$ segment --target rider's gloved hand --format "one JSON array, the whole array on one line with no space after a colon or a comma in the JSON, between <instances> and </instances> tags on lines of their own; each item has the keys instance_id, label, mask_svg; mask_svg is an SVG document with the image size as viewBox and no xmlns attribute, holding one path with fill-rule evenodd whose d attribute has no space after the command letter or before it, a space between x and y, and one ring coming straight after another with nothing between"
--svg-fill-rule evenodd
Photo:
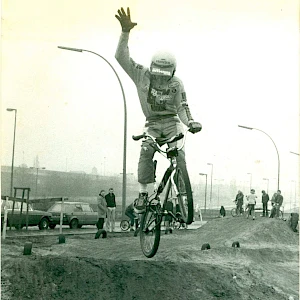
<instances>
[{"instance_id":1,"label":"rider's gloved hand","mask_svg":"<svg viewBox=\"0 0 300 300\"><path fill-rule=\"evenodd\" d=\"M131 20L130 14L130 10L131 9L127 8L127 15L123 8L122 8L118 10L118 14L120 15L115 15L115 16L119 21L122 27L122 31L125 32L130 32L130 31L133 27L137 25L137 23L133 23Z\"/></svg>"},{"instance_id":2,"label":"rider's gloved hand","mask_svg":"<svg viewBox=\"0 0 300 300\"><path fill-rule=\"evenodd\" d=\"M188 123L190 129L188 130L194 134L195 133L201 131L202 127L202 126L199 122L191 121L190 120L189 125Z\"/></svg>"}]
</instances>

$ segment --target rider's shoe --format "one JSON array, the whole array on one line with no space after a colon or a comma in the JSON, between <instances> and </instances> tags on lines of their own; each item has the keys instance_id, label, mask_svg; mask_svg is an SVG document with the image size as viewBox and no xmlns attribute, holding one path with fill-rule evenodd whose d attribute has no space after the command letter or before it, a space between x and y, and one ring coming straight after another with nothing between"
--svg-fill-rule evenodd
<instances>
[{"instance_id":1,"label":"rider's shoe","mask_svg":"<svg viewBox=\"0 0 300 300\"><path fill-rule=\"evenodd\" d=\"M139 198L135 199L134 204L134 210L137 214L141 214L145 212L146 208L146 200L148 196L148 193L139 193Z\"/></svg>"},{"instance_id":2,"label":"rider's shoe","mask_svg":"<svg viewBox=\"0 0 300 300\"><path fill-rule=\"evenodd\" d=\"M137 236L139 232L140 228L137 228L134 233L134 237L138 237Z\"/></svg>"}]
</instances>

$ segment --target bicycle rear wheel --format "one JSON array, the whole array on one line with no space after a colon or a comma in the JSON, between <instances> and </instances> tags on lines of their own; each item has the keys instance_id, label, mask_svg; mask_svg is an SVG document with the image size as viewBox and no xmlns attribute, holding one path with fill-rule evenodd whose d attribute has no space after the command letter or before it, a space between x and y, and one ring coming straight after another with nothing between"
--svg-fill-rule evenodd
<instances>
[{"instance_id":1,"label":"bicycle rear wheel","mask_svg":"<svg viewBox=\"0 0 300 300\"><path fill-rule=\"evenodd\" d=\"M234 207L231 211L231 215L234 217L238 216L237 215L237 209L235 208Z\"/></svg>"},{"instance_id":2,"label":"bicycle rear wheel","mask_svg":"<svg viewBox=\"0 0 300 300\"><path fill-rule=\"evenodd\" d=\"M120 223L120 227L122 231L126 231L130 228L130 224L128 220L122 220Z\"/></svg>"},{"instance_id":3,"label":"bicycle rear wheel","mask_svg":"<svg viewBox=\"0 0 300 300\"><path fill-rule=\"evenodd\" d=\"M160 204L155 206L148 206L145 213L142 216L140 234L140 242L142 251L145 256L149 258L153 257L157 252L160 240L161 230L161 218L162 218L159 214Z\"/></svg>"},{"instance_id":4,"label":"bicycle rear wheel","mask_svg":"<svg viewBox=\"0 0 300 300\"><path fill-rule=\"evenodd\" d=\"M193 200L191 186L188 174L187 172L182 172L184 171L177 167L176 172L174 176L174 182L178 191L177 197L182 219L186 224L192 224L194 215Z\"/></svg>"}]
</instances>

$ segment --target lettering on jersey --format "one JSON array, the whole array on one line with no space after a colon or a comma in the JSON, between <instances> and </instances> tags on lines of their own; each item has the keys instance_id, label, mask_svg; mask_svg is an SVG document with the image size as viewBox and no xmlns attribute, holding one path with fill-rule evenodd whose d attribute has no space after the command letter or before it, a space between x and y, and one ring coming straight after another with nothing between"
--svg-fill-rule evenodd
<instances>
[{"instance_id":1,"label":"lettering on jersey","mask_svg":"<svg viewBox=\"0 0 300 300\"><path fill-rule=\"evenodd\" d=\"M172 99L173 97L174 96L170 95L170 89L163 89L161 90L150 87L149 90L147 101L151 106L152 111L165 111L166 109L166 103L167 101Z\"/></svg>"},{"instance_id":2,"label":"lettering on jersey","mask_svg":"<svg viewBox=\"0 0 300 300\"><path fill-rule=\"evenodd\" d=\"M177 92L177 88L176 90L175 88L170 91L174 94Z\"/></svg>"},{"instance_id":3,"label":"lettering on jersey","mask_svg":"<svg viewBox=\"0 0 300 300\"><path fill-rule=\"evenodd\" d=\"M179 82L178 81L174 81L174 82L169 83L168 87L171 88L177 87L179 84Z\"/></svg>"}]
</instances>

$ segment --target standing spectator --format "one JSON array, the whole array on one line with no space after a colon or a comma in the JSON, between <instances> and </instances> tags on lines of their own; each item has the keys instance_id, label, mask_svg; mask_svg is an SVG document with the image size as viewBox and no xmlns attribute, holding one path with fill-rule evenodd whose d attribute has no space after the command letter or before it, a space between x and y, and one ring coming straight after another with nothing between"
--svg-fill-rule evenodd
<instances>
[{"instance_id":1,"label":"standing spectator","mask_svg":"<svg viewBox=\"0 0 300 300\"><path fill-rule=\"evenodd\" d=\"M250 214L253 218L254 221L255 219L255 210L256 200L257 196L255 194L255 190L253 189L251 189L250 193L247 197L248 205L249 208L247 217L248 219Z\"/></svg>"},{"instance_id":2,"label":"standing spectator","mask_svg":"<svg viewBox=\"0 0 300 300\"><path fill-rule=\"evenodd\" d=\"M281 194L281 190L278 190L276 194L275 193L274 201L274 205L276 209L275 217L279 218L280 207L282 206L283 200L283 196Z\"/></svg>"},{"instance_id":3,"label":"standing spectator","mask_svg":"<svg viewBox=\"0 0 300 300\"><path fill-rule=\"evenodd\" d=\"M115 228L115 221L116 205L115 196L113 188L111 188L110 187L109 192L105 197L105 198L107 205L107 221L106 226L108 231L113 232Z\"/></svg>"},{"instance_id":4,"label":"standing spectator","mask_svg":"<svg viewBox=\"0 0 300 300\"><path fill-rule=\"evenodd\" d=\"M239 215L243 213L243 209L242 209L244 201L243 202L244 197L243 193L239 190L236 196L235 203L236 201L236 205L237 215Z\"/></svg>"},{"instance_id":5,"label":"standing spectator","mask_svg":"<svg viewBox=\"0 0 300 300\"><path fill-rule=\"evenodd\" d=\"M262 190L262 199L263 209L263 213L262 217L268 217L268 207L269 195L264 191L266 190Z\"/></svg>"},{"instance_id":6,"label":"standing spectator","mask_svg":"<svg viewBox=\"0 0 300 300\"><path fill-rule=\"evenodd\" d=\"M104 222L107 212L107 206L105 198L105 191L103 190L102 189L98 197L97 198L97 204L98 220L97 225L96 223L98 230L103 228Z\"/></svg>"}]
</instances>

